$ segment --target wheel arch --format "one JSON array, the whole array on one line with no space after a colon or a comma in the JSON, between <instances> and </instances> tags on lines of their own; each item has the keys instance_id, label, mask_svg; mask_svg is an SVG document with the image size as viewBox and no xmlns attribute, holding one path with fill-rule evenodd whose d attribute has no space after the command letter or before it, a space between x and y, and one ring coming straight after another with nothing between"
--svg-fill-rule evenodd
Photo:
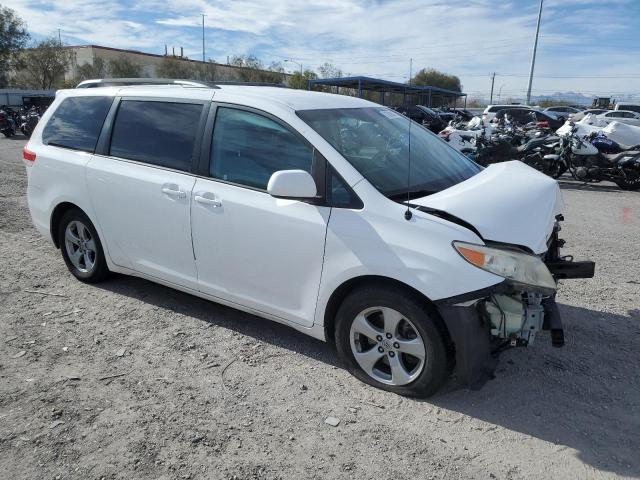
<instances>
[{"instance_id":1,"label":"wheel arch","mask_svg":"<svg viewBox=\"0 0 640 480\"><path fill-rule=\"evenodd\" d=\"M452 348L452 338L446 323L441 316L434 302L421 292L413 287L403 282L389 277L374 275L362 275L347 280L337 287L332 293L327 303L324 314L324 326L325 340L335 342L335 318L338 310L345 299L351 292L358 288L374 285L378 286L395 288L405 291L428 309L433 318L444 337L448 349Z\"/></svg>"},{"instance_id":2,"label":"wheel arch","mask_svg":"<svg viewBox=\"0 0 640 480\"><path fill-rule=\"evenodd\" d=\"M79 210L90 218L88 214L81 208L77 205L71 202L64 201L58 204L54 209L51 215L50 224L50 232L52 240L56 248L60 248L59 241L57 233L59 228L59 224L64 214L68 211L72 209L77 209Z\"/></svg>"}]
</instances>

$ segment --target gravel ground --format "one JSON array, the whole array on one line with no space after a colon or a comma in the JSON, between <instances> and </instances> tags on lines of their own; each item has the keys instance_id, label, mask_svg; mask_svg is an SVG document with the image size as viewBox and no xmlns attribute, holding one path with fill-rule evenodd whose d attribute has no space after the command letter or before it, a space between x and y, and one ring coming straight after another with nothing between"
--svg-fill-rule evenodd
<instances>
[{"instance_id":1,"label":"gravel ground","mask_svg":"<svg viewBox=\"0 0 640 480\"><path fill-rule=\"evenodd\" d=\"M640 300L640 193L623 192L611 185L586 186L562 180L567 207L563 235L575 257L597 260L596 279L565 282L558 294L568 344L562 349L554 349L546 332L532 348L510 350L502 356L495 379L479 391L448 389L427 401L409 400L362 385L339 366L333 347L282 326L139 279L117 276L96 287L79 283L68 273L58 251L35 233L26 207L26 170L18 156L25 141L0 138L0 470L5 478L43 479L156 478L267 479L317 478L394 479L460 478L464 479L611 478L640 476ZM336 428L324 422L329 416L341 420Z\"/></svg>"}]
</instances>

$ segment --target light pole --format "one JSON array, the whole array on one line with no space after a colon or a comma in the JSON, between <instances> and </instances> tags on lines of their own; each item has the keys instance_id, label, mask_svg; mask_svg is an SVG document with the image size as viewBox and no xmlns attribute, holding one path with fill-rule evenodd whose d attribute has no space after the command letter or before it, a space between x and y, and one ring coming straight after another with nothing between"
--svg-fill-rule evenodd
<instances>
[{"instance_id":1,"label":"light pole","mask_svg":"<svg viewBox=\"0 0 640 480\"><path fill-rule=\"evenodd\" d=\"M303 76L303 64L294 60L290 59L285 59L284 62L294 63L300 66L300 75Z\"/></svg>"},{"instance_id":2,"label":"light pole","mask_svg":"<svg viewBox=\"0 0 640 480\"><path fill-rule=\"evenodd\" d=\"M500 101L501 97L501 92L502 88L507 84L504 84L500 86L498 96L498 101Z\"/></svg>"},{"instance_id":3,"label":"light pole","mask_svg":"<svg viewBox=\"0 0 640 480\"><path fill-rule=\"evenodd\" d=\"M535 36L533 52L532 57L528 84L526 104L530 106L530 101L534 69L536 56L537 46L538 41L542 10L543 6L543 0L540 0L539 12L537 22L536 32Z\"/></svg>"},{"instance_id":4,"label":"light pole","mask_svg":"<svg viewBox=\"0 0 640 480\"><path fill-rule=\"evenodd\" d=\"M205 61L205 16L207 16L203 13L201 13L202 19L202 58L203 64Z\"/></svg>"}]
</instances>

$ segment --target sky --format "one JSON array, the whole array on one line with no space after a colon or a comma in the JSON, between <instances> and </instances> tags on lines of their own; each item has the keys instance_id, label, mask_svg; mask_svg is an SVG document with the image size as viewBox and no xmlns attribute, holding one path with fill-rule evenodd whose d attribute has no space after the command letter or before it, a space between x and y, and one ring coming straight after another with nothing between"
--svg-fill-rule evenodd
<instances>
[{"instance_id":1,"label":"sky","mask_svg":"<svg viewBox=\"0 0 640 480\"><path fill-rule=\"evenodd\" d=\"M539 4L537 0L111 0L0 0L23 18L35 39L60 34L65 45L93 44L162 54L165 47L184 47L186 56L202 59L202 12L205 16L205 57L224 63L230 54L254 54L266 64L280 60L288 71L299 69L298 63L311 70L325 62L333 63L346 74L372 76L400 82L407 82L412 58L413 72L425 66L458 75L469 97L489 97L491 74L495 71L494 100L522 97L526 92ZM578 92L588 96L603 95L617 97L627 94L640 101L640 0L545 0L543 10L532 94L549 95L555 92Z\"/></svg>"}]
</instances>

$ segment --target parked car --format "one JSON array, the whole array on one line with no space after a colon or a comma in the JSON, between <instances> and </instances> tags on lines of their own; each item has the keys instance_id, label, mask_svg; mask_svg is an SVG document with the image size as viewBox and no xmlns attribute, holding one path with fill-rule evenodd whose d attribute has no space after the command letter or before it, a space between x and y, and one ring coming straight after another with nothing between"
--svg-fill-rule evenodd
<instances>
[{"instance_id":1,"label":"parked car","mask_svg":"<svg viewBox=\"0 0 640 480\"><path fill-rule=\"evenodd\" d=\"M606 109L587 109L573 114L569 114L568 120L572 121L577 122L581 120L587 115L589 114L598 115L607 111Z\"/></svg>"},{"instance_id":2,"label":"parked car","mask_svg":"<svg viewBox=\"0 0 640 480\"><path fill-rule=\"evenodd\" d=\"M548 114L552 115L558 119L563 120L567 120L570 114L576 114L582 110L572 107L568 106L556 106L554 107L549 107L544 109L543 111Z\"/></svg>"},{"instance_id":3,"label":"parked car","mask_svg":"<svg viewBox=\"0 0 640 480\"><path fill-rule=\"evenodd\" d=\"M438 133L446 127L447 123L437 112L427 107L421 106L403 106L395 107L395 110L417 122L423 124L430 130L435 133Z\"/></svg>"},{"instance_id":4,"label":"parked car","mask_svg":"<svg viewBox=\"0 0 640 480\"><path fill-rule=\"evenodd\" d=\"M485 109L482 114L482 119L484 123L488 123L492 121L498 111L503 110L519 108L526 108L526 106L518 104L511 104L507 105L488 105Z\"/></svg>"},{"instance_id":5,"label":"parked car","mask_svg":"<svg viewBox=\"0 0 640 480\"><path fill-rule=\"evenodd\" d=\"M621 110L632 111L640 113L640 104L623 103L619 103L615 105L615 110Z\"/></svg>"},{"instance_id":6,"label":"parked car","mask_svg":"<svg viewBox=\"0 0 640 480\"><path fill-rule=\"evenodd\" d=\"M278 322L317 338L336 343L339 357L356 377L371 385L403 395L426 396L436 392L455 367L458 381L472 382L491 372L492 351L531 344L542 329L549 328L554 346L564 342L561 320L555 301L557 279L593 276L593 262L575 262L560 253L561 194L557 182L517 161L481 168L426 129L413 127L401 114L371 102L347 96L268 87L223 86L216 88L147 85L60 90L23 151L28 177L28 202L33 223L59 250L71 274L86 283L100 282L111 272L134 275Z\"/></svg>"},{"instance_id":7,"label":"parked car","mask_svg":"<svg viewBox=\"0 0 640 480\"><path fill-rule=\"evenodd\" d=\"M595 119L610 123L614 121L635 126L640 126L640 113L634 111L626 110L613 110L597 115Z\"/></svg>"},{"instance_id":8,"label":"parked car","mask_svg":"<svg viewBox=\"0 0 640 480\"><path fill-rule=\"evenodd\" d=\"M548 113L528 108L521 108L504 109L497 112L492 122L500 121L508 117L510 121L519 125L525 125L532 122L536 122L539 127L555 130L559 128L563 125L564 121L556 118Z\"/></svg>"},{"instance_id":9,"label":"parked car","mask_svg":"<svg viewBox=\"0 0 640 480\"><path fill-rule=\"evenodd\" d=\"M441 118L447 123L451 121L459 121L457 120L468 121L470 120L475 116L467 110L462 109L442 108L435 110Z\"/></svg>"}]
</instances>

